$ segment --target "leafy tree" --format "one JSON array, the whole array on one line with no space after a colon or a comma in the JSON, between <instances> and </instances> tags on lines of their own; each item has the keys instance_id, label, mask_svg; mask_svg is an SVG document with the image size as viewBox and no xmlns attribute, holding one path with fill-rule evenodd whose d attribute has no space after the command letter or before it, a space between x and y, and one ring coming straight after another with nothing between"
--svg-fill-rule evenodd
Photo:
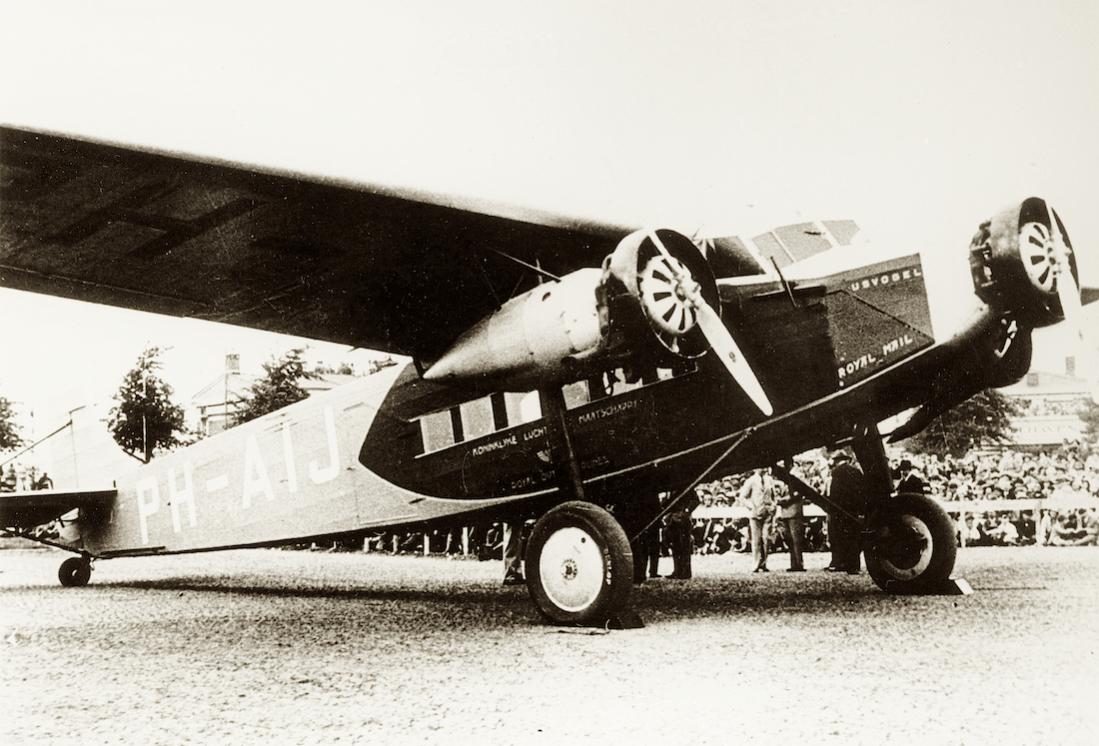
<instances>
[{"instance_id":1,"label":"leafy tree","mask_svg":"<svg viewBox=\"0 0 1099 746\"><path fill-rule=\"evenodd\" d=\"M1010 441L1013 433L1010 417L1020 413L1020 406L994 389L985 389L934 419L925 430L912 437L908 444L909 448L915 452L959 457L973 448L983 445L998 444Z\"/></svg>"},{"instance_id":2,"label":"leafy tree","mask_svg":"<svg viewBox=\"0 0 1099 746\"><path fill-rule=\"evenodd\" d=\"M265 375L250 386L244 402L239 408L236 415L236 423L240 424L277 410L306 398L308 395L300 384L301 380L318 378L317 374L306 370L302 358L303 349L297 348L285 353L277 359L273 357L269 362L263 364Z\"/></svg>"},{"instance_id":3,"label":"leafy tree","mask_svg":"<svg viewBox=\"0 0 1099 746\"><path fill-rule=\"evenodd\" d=\"M1080 418L1084 424L1083 438L1092 444L1099 444L1099 405L1088 396L1079 414Z\"/></svg>"},{"instance_id":4,"label":"leafy tree","mask_svg":"<svg viewBox=\"0 0 1099 746\"><path fill-rule=\"evenodd\" d=\"M161 348L149 347L139 356L135 367L127 373L120 388L114 397L116 404L109 412L108 425L115 440L126 453L147 464L157 450L171 449L181 443L178 434L184 432L183 409L170 400L174 389L159 377Z\"/></svg>"},{"instance_id":5,"label":"leafy tree","mask_svg":"<svg viewBox=\"0 0 1099 746\"><path fill-rule=\"evenodd\" d=\"M0 397L0 452L14 449L20 446L23 442L19 432L18 424L14 420L15 414L10 401L4 397Z\"/></svg>"}]
</instances>

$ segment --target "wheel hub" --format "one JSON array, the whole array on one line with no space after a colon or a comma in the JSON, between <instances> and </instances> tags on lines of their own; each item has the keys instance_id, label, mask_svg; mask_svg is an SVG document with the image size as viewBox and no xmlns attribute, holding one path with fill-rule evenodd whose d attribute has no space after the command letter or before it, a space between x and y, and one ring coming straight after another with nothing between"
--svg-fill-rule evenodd
<instances>
[{"instance_id":1,"label":"wheel hub","mask_svg":"<svg viewBox=\"0 0 1099 746\"><path fill-rule=\"evenodd\" d=\"M929 565L933 551L933 539L929 528L926 523L915 516L903 515L888 525L878 537L875 548L884 569L895 578L905 580L916 578L926 570Z\"/></svg>"},{"instance_id":2,"label":"wheel hub","mask_svg":"<svg viewBox=\"0 0 1099 746\"><path fill-rule=\"evenodd\" d=\"M572 613L584 611L597 600L601 590L604 573L604 561L603 554L598 544L588 532L578 527L564 527L556 531L545 541L539 558L538 571L542 588L553 604L565 611Z\"/></svg>"}]
</instances>

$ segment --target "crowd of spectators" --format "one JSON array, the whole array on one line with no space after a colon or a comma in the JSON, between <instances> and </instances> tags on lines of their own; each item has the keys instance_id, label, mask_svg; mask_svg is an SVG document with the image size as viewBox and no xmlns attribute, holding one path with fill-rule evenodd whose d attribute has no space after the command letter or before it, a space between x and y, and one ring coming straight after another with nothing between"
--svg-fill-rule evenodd
<instances>
[{"instance_id":1,"label":"crowd of spectators","mask_svg":"<svg viewBox=\"0 0 1099 746\"><path fill-rule=\"evenodd\" d=\"M1099 536L1099 452L1078 443L1068 443L1057 450L1037 453L1008 449L998 452L973 452L961 458L916 455L897 449L890 453L891 466L898 477L901 461L911 461L914 475L926 483L928 493L943 501L956 522L958 543L965 546L1016 546L1032 544L1055 546L1097 544ZM727 476L698 485L699 508L694 513L692 534L695 554L714 554L751 551L747 513L732 515L720 508L744 508L738 497L747 474ZM434 554L470 554L484 559L501 557L503 541L502 524L472 527L464 537L461 529L432 531L427 534L427 552ZM425 551L423 531L379 535L366 540L370 550L421 554ZM829 474L828 460L823 452L812 452L795 458L795 473L817 491L826 491ZM825 517L807 514L804 521L803 549L812 552L829 550ZM1044 501L1038 507L991 509L982 502L979 509L957 510L950 503L1027 499ZM770 552L786 552L790 543L781 520L768 524L767 536ZM668 557L672 549L664 543L661 553ZM1092 508L1086 505L1089 497L1097 502Z\"/></svg>"},{"instance_id":2,"label":"crowd of spectators","mask_svg":"<svg viewBox=\"0 0 1099 746\"><path fill-rule=\"evenodd\" d=\"M926 484L928 493L944 501L957 524L958 542L965 546L1014 546L1030 544L1061 546L1099 543L1099 451L1080 443L1066 443L1058 449L1044 452L1030 452L1008 448L997 452L974 451L961 458L916 455L895 449L889 456L895 477L902 461L911 461L914 475ZM695 547L699 553L748 552L747 519L711 514L722 512L702 510L695 518ZM745 475L729 476L700 485L698 491L702 508L743 507L737 497ZM828 477L828 464L823 454L803 454L796 462L800 477L816 490L824 491ZM1043 500L1036 508L996 510L983 503L980 510L955 510L949 503L1005 500ZM828 548L826 524L822 518L806 518L804 545L807 551L819 551ZM770 536L772 550L782 552L787 542L779 526L772 526ZM1094 507L1086 504L1095 499Z\"/></svg>"},{"instance_id":3,"label":"crowd of spectators","mask_svg":"<svg viewBox=\"0 0 1099 746\"><path fill-rule=\"evenodd\" d=\"M5 468L0 467L0 492L30 491L52 489L54 484L46 472L41 472L33 465L28 467L18 463L8 463Z\"/></svg>"}]
</instances>

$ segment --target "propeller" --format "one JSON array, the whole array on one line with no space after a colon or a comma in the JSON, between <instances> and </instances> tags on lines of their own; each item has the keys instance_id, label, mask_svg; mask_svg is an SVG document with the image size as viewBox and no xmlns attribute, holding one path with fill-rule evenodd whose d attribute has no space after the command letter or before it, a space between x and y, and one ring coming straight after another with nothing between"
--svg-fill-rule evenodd
<instances>
[{"instance_id":1,"label":"propeller","mask_svg":"<svg viewBox=\"0 0 1099 746\"><path fill-rule=\"evenodd\" d=\"M1073 273L1070 260L1072 249L1065 243L1054 210L1047 204L1050 227L1046 247L1052 264L1057 293L1061 304L1063 316L1077 336L1081 366L1087 371L1092 400L1099 404L1099 379L1097 379L1096 340L1092 339L1089 327L1084 316L1080 290Z\"/></svg>"},{"instance_id":2,"label":"propeller","mask_svg":"<svg viewBox=\"0 0 1099 746\"><path fill-rule=\"evenodd\" d=\"M674 277L674 282L668 283L672 293L667 302L671 316L665 321L674 322L680 331L697 323L708 343L734 379L759 409L767 416L773 415L773 408L753 371L729 331L722 322L718 313L703 297L701 286L691 275L684 265L672 256L655 231L647 231L650 241L663 257L662 269Z\"/></svg>"}]
</instances>

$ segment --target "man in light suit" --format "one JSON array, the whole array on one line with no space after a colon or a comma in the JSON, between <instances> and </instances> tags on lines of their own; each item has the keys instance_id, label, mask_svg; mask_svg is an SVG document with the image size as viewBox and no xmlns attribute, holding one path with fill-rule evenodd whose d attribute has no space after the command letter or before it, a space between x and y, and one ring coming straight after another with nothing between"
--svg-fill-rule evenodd
<instances>
[{"instance_id":1,"label":"man in light suit","mask_svg":"<svg viewBox=\"0 0 1099 746\"><path fill-rule=\"evenodd\" d=\"M738 496L748 509L752 548L755 565L753 572L769 572L766 562L767 556L767 548L768 528L773 518L775 509L774 482L768 467L753 471L741 488Z\"/></svg>"}]
</instances>

